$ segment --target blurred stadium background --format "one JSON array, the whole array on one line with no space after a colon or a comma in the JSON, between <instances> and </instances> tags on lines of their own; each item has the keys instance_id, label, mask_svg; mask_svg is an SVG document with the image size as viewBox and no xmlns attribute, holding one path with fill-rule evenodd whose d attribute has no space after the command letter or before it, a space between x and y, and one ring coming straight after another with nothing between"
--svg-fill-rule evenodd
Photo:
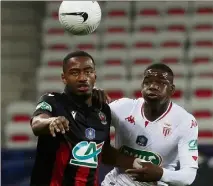
<instances>
[{"instance_id":1,"label":"blurred stadium background","mask_svg":"<svg viewBox=\"0 0 213 186\"><path fill-rule=\"evenodd\" d=\"M2 91L2 99L1 103L2 113L1 124L2 144L2 186L28 186L33 160L35 155L36 139L33 135L29 123L30 117L35 108L35 102L42 93L50 91L63 91L63 85L60 81L60 75L62 59L68 52L79 49L87 51L94 57L97 65L98 80L97 85L107 90L110 95L114 100L123 96L136 97L141 96L139 87L141 79L141 73L148 64L155 62L167 63L175 73L177 90L173 98L176 102L183 106L196 117L199 123L199 131L200 169L194 186L213 186L213 180L213 62L213 2L174 1L160 2L100 2L103 15L101 24L95 33L88 36L72 37L64 32L57 19L57 13L60 2L1 2L2 19ZM113 128L112 130L112 144L113 142Z\"/></svg>"}]
</instances>

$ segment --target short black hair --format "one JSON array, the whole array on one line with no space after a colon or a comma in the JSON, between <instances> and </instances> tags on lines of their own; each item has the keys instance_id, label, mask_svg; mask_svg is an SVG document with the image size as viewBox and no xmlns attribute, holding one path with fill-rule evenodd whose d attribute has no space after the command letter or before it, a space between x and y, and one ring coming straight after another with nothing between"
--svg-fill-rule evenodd
<instances>
[{"instance_id":1,"label":"short black hair","mask_svg":"<svg viewBox=\"0 0 213 186\"><path fill-rule=\"evenodd\" d=\"M95 63L94 59L91 55L84 51L78 50L80 51L75 51L68 54L67 54L63 60L63 71L65 71L66 66L70 58L77 57L89 57L92 61L95 67Z\"/></svg>"},{"instance_id":2,"label":"short black hair","mask_svg":"<svg viewBox=\"0 0 213 186\"><path fill-rule=\"evenodd\" d=\"M147 67L144 72L148 71L146 70L154 69L158 69L168 73L170 76L174 77L174 74L171 68L168 66L162 63L156 63L154 64L153 64Z\"/></svg>"}]
</instances>

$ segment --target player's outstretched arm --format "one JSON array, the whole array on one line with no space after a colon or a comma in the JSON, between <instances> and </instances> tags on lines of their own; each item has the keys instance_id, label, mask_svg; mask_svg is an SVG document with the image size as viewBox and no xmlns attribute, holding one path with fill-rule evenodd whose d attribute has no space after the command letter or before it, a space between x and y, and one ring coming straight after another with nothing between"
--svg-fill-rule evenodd
<instances>
[{"instance_id":1,"label":"player's outstretched arm","mask_svg":"<svg viewBox=\"0 0 213 186\"><path fill-rule=\"evenodd\" d=\"M31 121L31 127L33 132L35 136L37 136L45 134L49 134L49 125L51 121L50 116L47 114L40 114L40 115L33 117Z\"/></svg>"},{"instance_id":2,"label":"player's outstretched arm","mask_svg":"<svg viewBox=\"0 0 213 186\"><path fill-rule=\"evenodd\" d=\"M55 117L50 117L49 115L45 114L41 114L37 116L35 116L32 120L31 125L33 132L36 136L47 134L51 134L54 138L56 136L56 132L61 132L59 133L65 134L65 131L69 131L69 124L68 120L64 117L63 116Z\"/></svg>"},{"instance_id":3,"label":"player's outstretched arm","mask_svg":"<svg viewBox=\"0 0 213 186\"><path fill-rule=\"evenodd\" d=\"M39 100L37 104L36 109L33 114L33 116L31 120L31 125L33 133L37 136L46 134L50 134L54 137L55 137L57 132L64 134L66 130L67 132L69 129L69 124L68 120L64 117L63 116L55 117L54 116L56 102L55 101L55 95L53 94L44 94Z\"/></svg>"}]
</instances>

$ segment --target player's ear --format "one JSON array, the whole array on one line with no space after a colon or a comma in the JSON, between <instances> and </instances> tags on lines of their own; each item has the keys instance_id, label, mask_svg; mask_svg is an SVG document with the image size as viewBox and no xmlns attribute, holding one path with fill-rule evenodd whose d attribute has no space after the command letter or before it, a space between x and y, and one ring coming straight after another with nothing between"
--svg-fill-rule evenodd
<instances>
[{"instance_id":1,"label":"player's ear","mask_svg":"<svg viewBox=\"0 0 213 186\"><path fill-rule=\"evenodd\" d=\"M171 96L172 95L175 93L175 85L173 83L170 87Z\"/></svg>"},{"instance_id":2,"label":"player's ear","mask_svg":"<svg viewBox=\"0 0 213 186\"><path fill-rule=\"evenodd\" d=\"M95 81L97 78L96 70L94 68L94 73Z\"/></svg>"},{"instance_id":3,"label":"player's ear","mask_svg":"<svg viewBox=\"0 0 213 186\"><path fill-rule=\"evenodd\" d=\"M64 84L65 84L66 86L67 82L65 78L65 74L63 73L61 73L61 78Z\"/></svg>"}]
</instances>

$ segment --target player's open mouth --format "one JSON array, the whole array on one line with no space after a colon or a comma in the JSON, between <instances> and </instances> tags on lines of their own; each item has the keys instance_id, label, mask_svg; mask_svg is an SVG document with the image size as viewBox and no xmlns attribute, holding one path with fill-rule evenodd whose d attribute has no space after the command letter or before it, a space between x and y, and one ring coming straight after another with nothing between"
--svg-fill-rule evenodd
<instances>
[{"instance_id":1,"label":"player's open mouth","mask_svg":"<svg viewBox=\"0 0 213 186\"><path fill-rule=\"evenodd\" d=\"M158 94L153 92L150 92L146 95L151 98L155 98L159 96Z\"/></svg>"},{"instance_id":2,"label":"player's open mouth","mask_svg":"<svg viewBox=\"0 0 213 186\"><path fill-rule=\"evenodd\" d=\"M80 91L88 91L89 90L89 86L81 85L83 86L79 86L77 89Z\"/></svg>"}]
</instances>

